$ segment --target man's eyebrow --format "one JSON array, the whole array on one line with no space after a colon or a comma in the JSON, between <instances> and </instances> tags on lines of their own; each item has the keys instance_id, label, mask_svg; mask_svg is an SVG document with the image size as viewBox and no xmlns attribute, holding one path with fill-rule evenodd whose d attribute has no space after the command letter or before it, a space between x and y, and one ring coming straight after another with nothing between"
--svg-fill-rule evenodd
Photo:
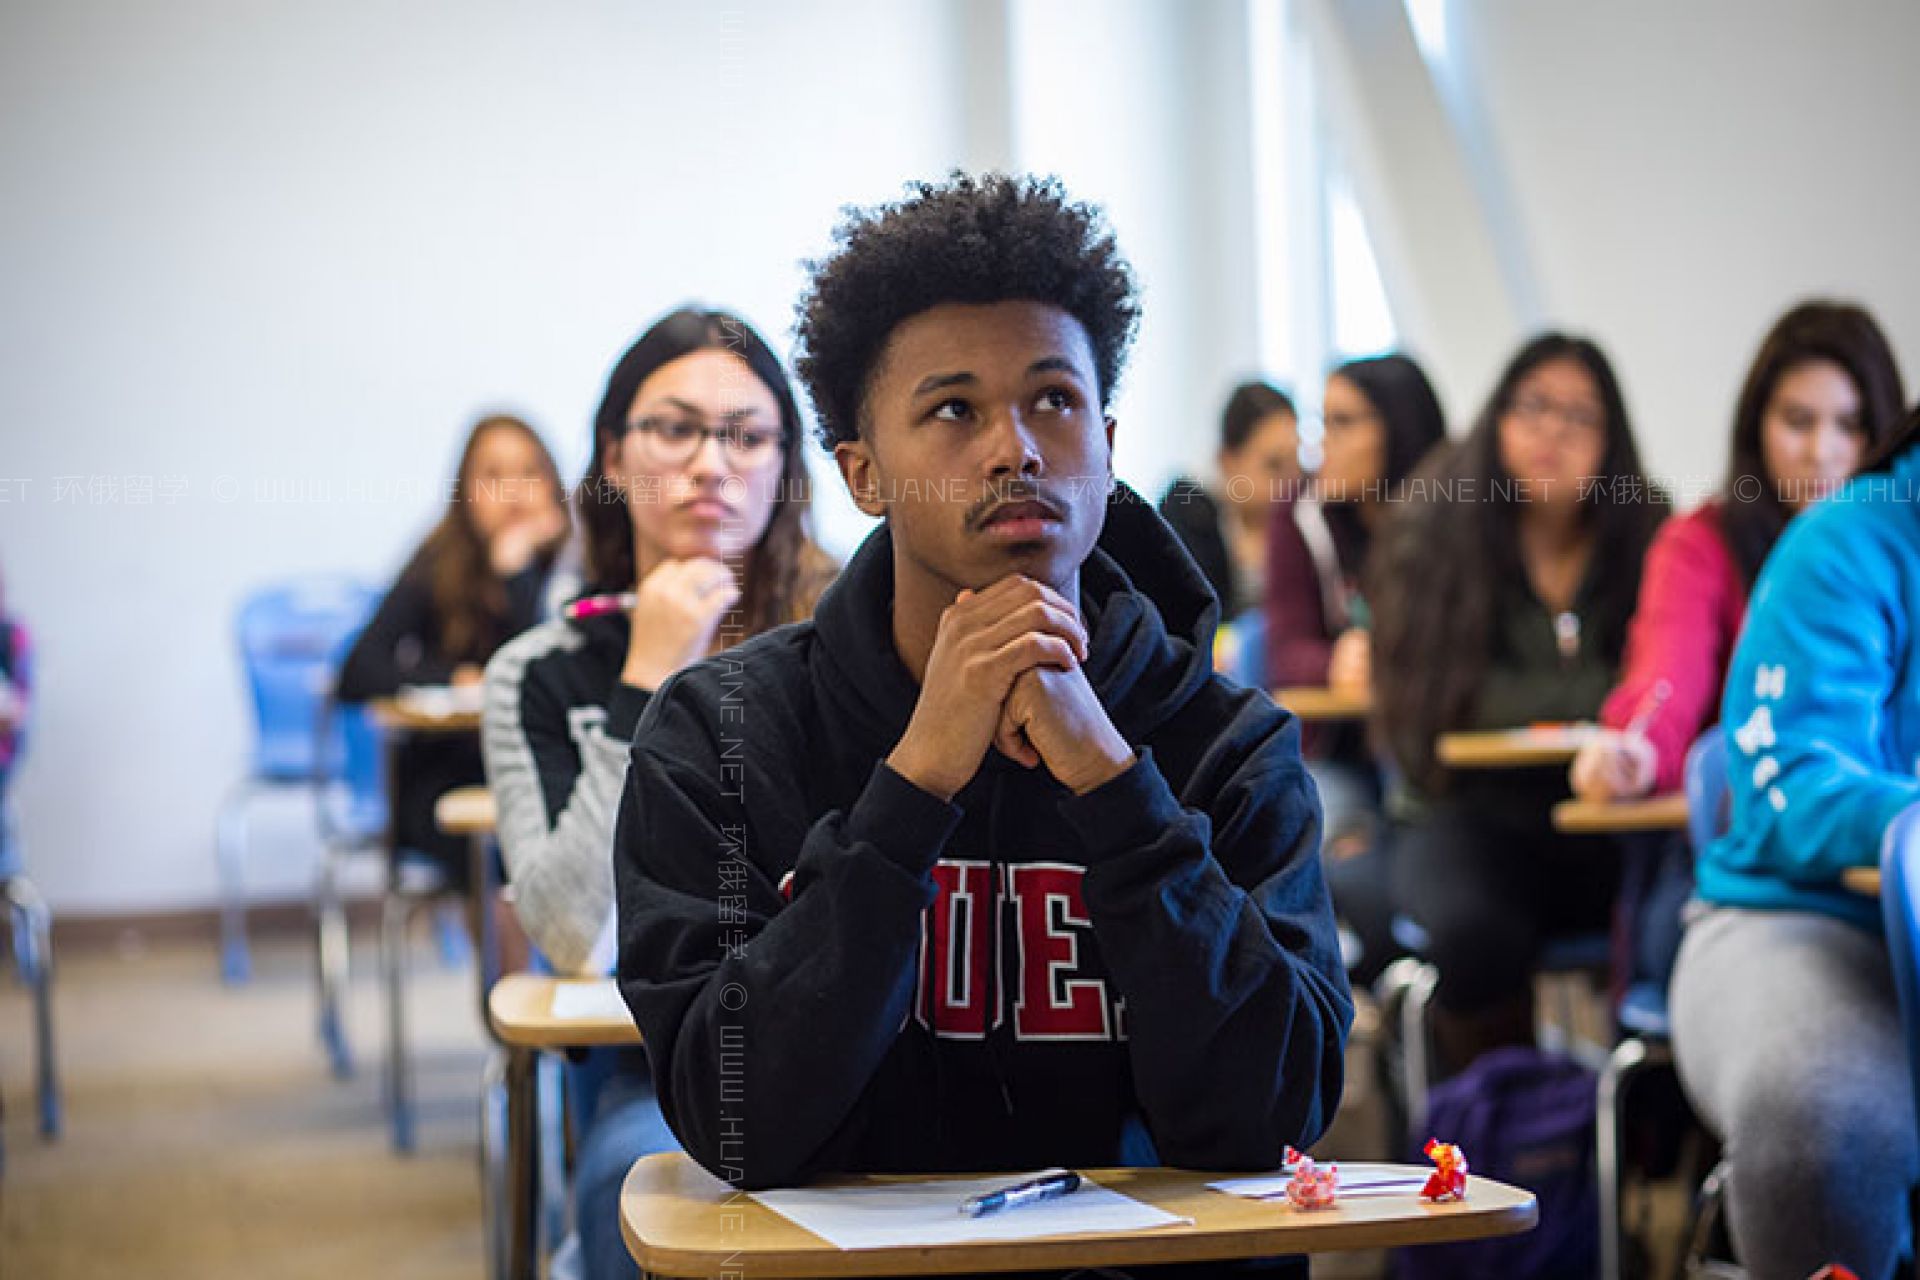
<instances>
[{"instance_id":1,"label":"man's eyebrow","mask_svg":"<svg viewBox=\"0 0 1920 1280\"><path fill-rule=\"evenodd\" d=\"M1029 366L1028 373L1030 375L1048 372L1063 372L1077 376L1085 376L1085 371L1072 361L1063 356L1050 356L1040 360Z\"/></svg>"},{"instance_id":2,"label":"man's eyebrow","mask_svg":"<svg viewBox=\"0 0 1920 1280\"><path fill-rule=\"evenodd\" d=\"M978 379L973 373L963 371L953 373L929 375L916 385L913 394L917 396L950 387L977 383Z\"/></svg>"}]
</instances>

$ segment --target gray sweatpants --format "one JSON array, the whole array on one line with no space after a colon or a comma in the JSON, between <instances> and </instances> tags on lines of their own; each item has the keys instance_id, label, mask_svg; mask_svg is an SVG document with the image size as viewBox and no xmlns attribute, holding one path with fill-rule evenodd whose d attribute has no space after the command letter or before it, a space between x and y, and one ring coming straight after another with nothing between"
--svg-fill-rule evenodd
<instances>
[{"instance_id":1,"label":"gray sweatpants","mask_svg":"<svg viewBox=\"0 0 1920 1280\"><path fill-rule=\"evenodd\" d=\"M1827 1262L1843 1262L1866 1280L1889 1276L1909 1236L1910 1192L1920 1174L1920 1146L1908 1062L1884 939L1829 916L1804 912L1765 912L1720 908L1690 923L1680 950L1671 989L1675 1055L1686 1090L1708 1126L1722 1137L1731 1166L1728 1209L1736 1252L1753 1280L1803 1280Z\"/></svg>"}]
</instances>

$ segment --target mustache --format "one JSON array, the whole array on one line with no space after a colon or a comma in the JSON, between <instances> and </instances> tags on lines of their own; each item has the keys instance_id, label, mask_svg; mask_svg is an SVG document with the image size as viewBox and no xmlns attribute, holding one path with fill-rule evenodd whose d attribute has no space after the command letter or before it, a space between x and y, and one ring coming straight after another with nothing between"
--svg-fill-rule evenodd
<instances>
[{"instance_id":1,"label":"mustache","mask_svg":"<svg viewBox=\"0 0 1920 1280\"><path fill-rule=\"evenodd\" d=\"M1064 521L1064 509L1057 497L1048 492L1048 486L1037 480L1028 479L994 483L989 485L986 493L968 510L966 522L970 529L980 529L1006 507L1030 502L1039 505L1051 519Z\"/></svg>"}]
</instances>

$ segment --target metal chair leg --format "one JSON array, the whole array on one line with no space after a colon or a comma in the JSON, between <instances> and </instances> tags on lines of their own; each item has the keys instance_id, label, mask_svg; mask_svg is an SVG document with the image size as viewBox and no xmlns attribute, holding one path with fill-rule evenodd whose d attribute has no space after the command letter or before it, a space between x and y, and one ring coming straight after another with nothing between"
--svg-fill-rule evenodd
<instances>
[{"instance_id":1,"label":"metal chair leg","mask_svg":"<svg viewBox=\"0 0 1920 1280\"><path fill-rule=\"evenodd\" d=\"M1614 1048L1597 1082L1596 1153L1600 1219L1601 1280L1622 1280L1624 1255L1622 1125L1622 1105L1627 1087L1638 1074L1659 1064L1667 1056L1638 1037L1629 1037Z\"/></svg>"},{"instance_id":2,"label":"metal chair leg","mask_svg":"<svg viewBox=\"0 0 1920 1280\"><path fill-rule=\"evenodd\" d=\"M1421 963L1417 972L1409 978L1401 1008L1403 1092L1410 1134L1419 1134L1425 1127L1432 1076L1430 1012L1438 981L1438 971L1431 964Z\"/></svg>"},{"instance_id":3,"label":"metal chair leg","mask_svg":"<svg viewBox=\"0 0 1920 1280\"><path fill-rule=\"evenodd\" d=\"M509 1050L506 1071L508 1122L508 1236L507 1267L510 1280L538 1280L539 1159L540 1134L536 1052L517 1046Z\"/></svg>"},{"instance_id":4,"label":"metal chair leg","mask_svg":"<svg viewBox=\"0 0 1920 1280\"><path fill-rule=\"evenodd\" d=\"M406 1034L404 996L408 934L414 904L397 891L390 889L382 900L381 956L387 1009L386 1086L394 1151L408 1155L415 1150L415 1118L411 1071Z\"/></svg>"},{"instance_id":5,"label":"metal chair leg","mask_svg":"<svg viewBox=\"0 0 1920 1280\"><path fill-rule=\"evenodd\" d=\"M506 1074L509 1060L505 1051L495 1047L489 1054L483 1069L480 1102L480 1144L479 1149L484 1243L486 1270L489 1280L508 1280L507 1259L509 1219L507 1213L507 1129L509 1118Z\"/></svg>"},{"instance_id":6,"label":"metal chair leg","mask_svg":"<svg viewBox=\"0 0 1920 1280\"><path fill-rule=\"evenodd\" d=\"M222 886L220 963L223 982L229 985L242 985L251 978L250 954L246 934L244 891L244 865L248 826L248 813L255 789L250 783L242 783L225 801L217 818L216 835L216 854Z\"/></svg>"},{"instance_id":7,"label":"metal chair leg","mask_svg":"<svg viewBox=\"0 0 1920 1280\"><path fill-rule=\"evenodd\" d=\"M1730 1176L1730 1168L1726 1160L1722 1158L1708 1174L1695 1197L1691 1217L1687 1250L1683 1259L1680 1274L1688 1280L1743 1280L1744 1273L1739 1267L1712 1259L1708 1256L1725 1203L1726 1185Z\"/></svg>"},{"instance_id":8,"label":"metal chair leg","mask_svg":"<svg viewBox=\"0 0 1920 1280\"><path fill-rule=\"evenodd\" d=\"M316 933L318 1032L335 1079L351 1078L354 1067L344 1028L342 1006L350 972L350 936L345 907L339 891L339 851L331 846L323 849L316 877L314 912Z\"/></svg>"},{"instance_id":9,"label":"metal chair leg","mask_svg":"<svg viewBox=\"0 0 1920 1280\"><path fill-rule=\"evenodd\" d=\"M61 1128L62 1107L57 1073L52 1013L53 956L50 933L50 913L34 886L22 876L7 880L5 890L14 932L16 952L22 956L22 975L33 990L36 1032L36 1075L40 1133L49 1140L58 1136Z\"/></svg>"}]
</instances>

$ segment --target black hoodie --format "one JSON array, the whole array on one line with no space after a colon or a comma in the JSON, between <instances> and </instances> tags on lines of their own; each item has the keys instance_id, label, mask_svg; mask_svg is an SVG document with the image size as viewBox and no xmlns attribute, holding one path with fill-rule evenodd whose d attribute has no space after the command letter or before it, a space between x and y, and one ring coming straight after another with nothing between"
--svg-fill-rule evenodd
<instances>
[{"instance_id":1,"label":"black hoodie","mask_svg":"<svg viewBox=\"0 0 1920 1280\"><path fill-rule=\"evenodd\" d=\"M659 690L637 729L615 842L620 986L648 1045L664 1114L689 1153L713 1173L748 1188L792 1184L826 1172L963 1171L1159 1163L1207 1169L1268 1169L1321 1134L1337 1107L1352 1006L1318 858L1319 801L1299 756L1297 723L1264 695L1213 676L1208 659L1218 607L1193 563L1151 509L1122 487L1080 579L1090 684L1139 759L1126 773L1084 797L993 752L950 805L910 784L882 763L905 731L919 692L892 644L892 542L884 526L868 539L808 622L779 629L683 671Z\"/></svg>"}]
</instances>

